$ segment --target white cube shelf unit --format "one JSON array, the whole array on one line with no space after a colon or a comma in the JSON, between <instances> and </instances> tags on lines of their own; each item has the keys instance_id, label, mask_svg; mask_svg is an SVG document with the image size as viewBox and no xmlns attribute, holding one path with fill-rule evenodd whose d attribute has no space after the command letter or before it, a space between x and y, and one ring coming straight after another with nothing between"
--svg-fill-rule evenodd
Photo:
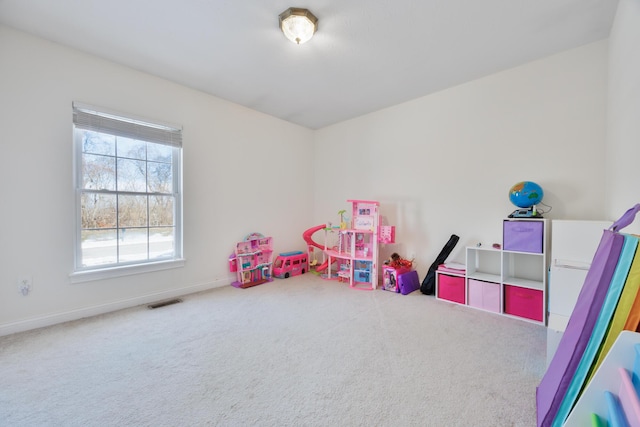
<instances>
[{"instance_id":1,"label":"white cube shelf unit","mask_svg":"<svg viewBox=\"0 0 640 427\"><path fill-rule=\"evenodd\" d=\"M545 218L514 218L503 221L503 242L500 249L482 246L466 248L466 270L464 274L456 274L445 271L438 271L436 275L436 298L468 306L535 323L546 324L547 314L547 284L549 224Z\"/></svg>"}]
</instances>

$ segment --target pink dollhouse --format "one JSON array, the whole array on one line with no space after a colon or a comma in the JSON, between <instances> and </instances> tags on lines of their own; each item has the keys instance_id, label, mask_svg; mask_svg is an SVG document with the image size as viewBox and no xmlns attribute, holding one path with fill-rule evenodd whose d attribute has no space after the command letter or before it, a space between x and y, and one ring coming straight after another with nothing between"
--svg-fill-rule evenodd
<instances>
[{"instance_id":1,"label":"pink dollhouse","mask_svg":"<svg viewBox=\"0 0 640 427\"><path fill-rule=\"evenodd\" d=\"M239 288L246 288L272 281L272 266L273 246L271 237L266 237L259 233L252 233L246 237L243 241L237 243L233 255L229 260L230 264L230 271L235 272L237 280L232 283L232 286Z\"/></svg>"},{"instance_id":2,"label":"pink dollhouse","mask_svg":"<svg viewBox=\"0 0 640 427\"><path fill-rule=\"evenodd\" d=\"M338 230L338 244L331 249L325 247L324 253L327 258L327 272L326 277L331 279L337 276L338 280L348 282L351 288L369 290L376 289L378 282L378 259L379 243L394 243L394 226L380 226L379 202L362 200L347 200L352 206L351 224Z\"/></svg>"}]
</instances>

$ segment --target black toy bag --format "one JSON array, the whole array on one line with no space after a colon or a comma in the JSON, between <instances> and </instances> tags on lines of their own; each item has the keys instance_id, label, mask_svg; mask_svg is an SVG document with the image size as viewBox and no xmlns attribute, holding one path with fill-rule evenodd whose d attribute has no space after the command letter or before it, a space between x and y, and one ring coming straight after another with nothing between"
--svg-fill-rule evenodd
<instances>
[{"instance_id":1,"label":"black toy bag","mask_svg":"<svg viewBox=\"0 0 640 427\"><path fill-rule=\"evenodd\" d=\"M448 241L444 246L439 254L436 259L430 267L425 278L424 279L421 284L420 289L421 292L426 295L431 295L434 293L435 285L435 277L436 271L439 265L444 263L458 242L459 240L459 236L452 234Z\"/></svg>"}]
</instances>

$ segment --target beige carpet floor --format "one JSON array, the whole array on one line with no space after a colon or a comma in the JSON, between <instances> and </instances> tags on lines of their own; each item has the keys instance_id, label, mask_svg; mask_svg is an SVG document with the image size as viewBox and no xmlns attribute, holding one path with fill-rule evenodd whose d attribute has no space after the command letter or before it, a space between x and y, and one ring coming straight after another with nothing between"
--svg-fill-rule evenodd
<instances>
[{"instance_id":1,"label":"beige carpet floor","mask_svg":"<svg viewBox=\"0 0 640 427\"><path fill-rule=\"evenodd\" d=\"M535 426L535 389L545 372L545 327L439 301L418 291L405 296L384 291L360 291L309 274L241 290L229 286L183 297L182 303L151 310L143 306L0 338L0 426L477 426Z\"/></svg>"}]
</instances>

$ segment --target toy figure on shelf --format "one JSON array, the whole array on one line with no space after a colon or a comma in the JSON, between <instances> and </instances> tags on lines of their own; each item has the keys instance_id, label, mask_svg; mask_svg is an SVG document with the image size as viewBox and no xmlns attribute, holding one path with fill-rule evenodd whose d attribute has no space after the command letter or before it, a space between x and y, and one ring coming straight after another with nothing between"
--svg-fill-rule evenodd
<instances>
[{"instance_id":1,"label":"toy figure on shelf","mask_svg":"<svg viewBox=\"0 0 640 427\"><path fill-rule=\"evenodd\" d=\"M390 257L384 264L393 268L398 269L411 269L412 267L413 261L402 258L399 254L394 252Z\"/></svg>"}]
</instances>

